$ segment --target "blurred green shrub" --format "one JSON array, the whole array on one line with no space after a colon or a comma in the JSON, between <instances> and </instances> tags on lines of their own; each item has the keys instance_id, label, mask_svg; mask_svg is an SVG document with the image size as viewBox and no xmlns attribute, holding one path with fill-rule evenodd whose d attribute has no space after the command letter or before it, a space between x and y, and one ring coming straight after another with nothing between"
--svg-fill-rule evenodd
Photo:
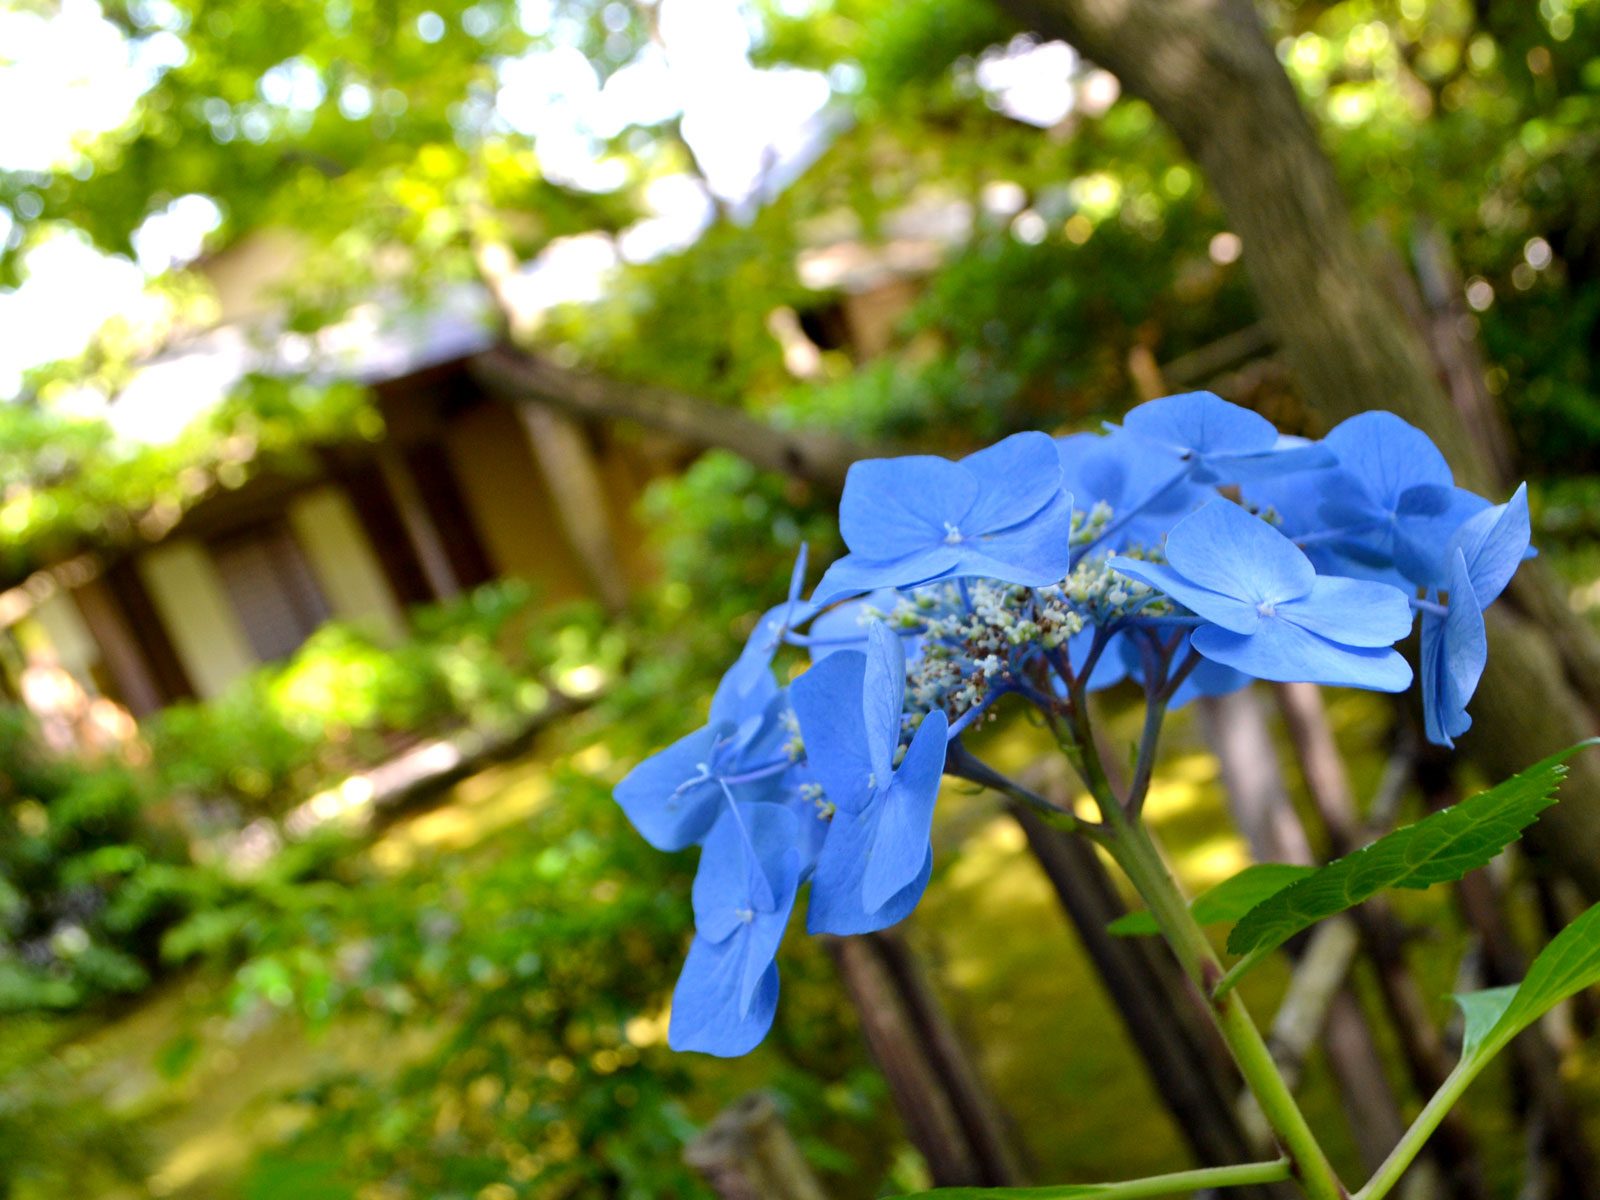
<instances>
[{"instance_id":1,"label":"blurred green shrub","mask_svg":"<svg viewBox=\"0 0 1600 1200\"><path fill-rule=\"evenodd\" d=\"M564 625L584 625L583 613L535 614L530 587L518 580L490 583L456 600L413 611L413 633L396 645L361 623L332 622L324 626L288 660L253 673L216 700L168 707L146 726L159 789L205 806L225 805L225 811L213 815L225 828L253 815L275 815L348 774L382 760L413 739L461 725L490 729L511 727L547 703L550 691L540 677L559 665Z\"/></svg>"},{"instance_id":2,"label":"blurred green shrub","mask_svg":"<svg viewBox=\"0 0 1600 1200\"><path fill-rule=\"evenodd\" d=\"M30 719L18 710L0 709L0 1012L70 1009L100 995L135 992L145 987L158 957L160 933L176 912L166 902L130 908L124 904L129 883L147 869L175 867L187 861L187 846L177 830L154 814L148 781L127 765L109 761L83 765L42 752Z\"/></svg>"}]
</instances>

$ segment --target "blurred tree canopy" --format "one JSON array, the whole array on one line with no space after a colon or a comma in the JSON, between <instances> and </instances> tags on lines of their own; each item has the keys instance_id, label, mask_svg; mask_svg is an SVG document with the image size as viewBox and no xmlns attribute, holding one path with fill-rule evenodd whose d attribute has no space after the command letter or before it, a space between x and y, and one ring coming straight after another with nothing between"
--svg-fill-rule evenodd
<instances>
[{"instance_id":1,"label":"blurred tree canopy","mask_svg":"<svg viewBox=\"0 0 1600 1200\"><path fill-rule=\"evenodd\" d=\"M375 296L423 307L484 274L487 250L525 265L557 239L583 232L613 236L651 214L651 188L666 180L697 186L714 217L692 245L618 265L599 300L544 315L534 339L616 377L665 384L787 424L828 424L867 439L967 441L1019 426L1089 420L1128 401L1127 350L1145 344L1166 361L1251 323L1254 308L1203 180L1150 110L1089 64L1064 56L1072 102L1043 117L1028 111L1016 65L1042 53L1037 41L984 2L749 4L728 12L756 70L815 73L827 86L813 157L757 178L742 197L713 192L677 95L653 95L600 130L575 124L557 171L540 158L579 57L601 88L634 73L648 85L683 84L645 70L673 53L659 6L616 2L218 5L150 2L106 7L153 79L127 120L54 168L0 173L9 226L0 271L12 283L26 276L30 248L72 229L108 253L131 254L137 231L185 197L203 197L216 211L212 250L270 230L306 248L287 284L287 329L316 330ZM1458 256L1520 452L1533 474L1583 475L1595 467L1600 434L1592 349L1600 310L1595 175L1600 22L1593 5L1350 0L1268 6L1279 55L1316 117L1359 217L1403 248L1422 221L1442 228ZM350 432L348 396L326 418L312 392L260 386L175 447L126 447L85 411L82 389L113 397L135 361L205 327L212 309L185 263L152 277L167 320L155 332L108 329L77 361L42 365L0 417L7 490L0 513L13 574L79 533L183 499L241 424L287 445ZM797 382L767 324L773 309L821 306L796 275L796 255L839 231L872 244L908 204L966 200L977 219L927 285L884 360L864 364L827 352L820 373Z\"/></svg>"}]
</instances>

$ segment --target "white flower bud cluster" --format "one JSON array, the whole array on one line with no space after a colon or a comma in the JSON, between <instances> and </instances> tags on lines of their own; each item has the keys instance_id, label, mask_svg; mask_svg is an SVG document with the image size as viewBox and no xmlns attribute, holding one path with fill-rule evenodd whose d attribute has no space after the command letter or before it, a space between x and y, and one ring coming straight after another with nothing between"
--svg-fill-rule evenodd
<instances>
[{"instance_id":1,"label":"white flower bud cluster","mask_svg":"<svg viewBox=\"0 0 1600 1200\"><path fill-rule=\"evenodd\" d=\"M780 717L780 722L787 736L783 744L783 751L790 761L798 761L803 757L805 750L797 716L792 709L785 708Z\"/></svg>"},{"instance_id":2,"label":"white flower bud cluster","mask_svg":"<svg viewBox=\"0 0 1600 1200\"><path fill-rule=\"evenodd\" d=\"M1073 510L1070 542L1073 547L1091 544L1100 538L1111 521L1114 514L1112 509L1104 500L1096 502L1090 510Z\"/></svg>"},{"instance_id":3,"label":"white flower bud cluster","mask_svg":"<svg viewBox=\"0 0 1600 1200\"><path fill-rule=\"evenodd\" d=\"M1075 566L1072 573L1062 584L1040 590L1041 599L1059 597L1094 624L1103 625L1131 615L1166 615L1172 611L1172 604L1155 589L1108 568L1105 555L1084 558ZM1135 547L1121 551L1124 556L1159 562L1164 560L1159 551Z\"/></svg>"}]
</instances>

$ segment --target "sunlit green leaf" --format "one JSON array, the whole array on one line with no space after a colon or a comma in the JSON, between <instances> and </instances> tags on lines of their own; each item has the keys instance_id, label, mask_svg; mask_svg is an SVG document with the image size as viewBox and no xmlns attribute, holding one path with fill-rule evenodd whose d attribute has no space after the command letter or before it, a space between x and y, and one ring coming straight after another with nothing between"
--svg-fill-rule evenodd
<instances>
[{"instance_id":1,"label":"sunlit green leaf","mask_svg":"<svg viewBox=\"0 0 1600 1200\"><path fill-rule=\"evenodd\" d=\"M1258 958L1317 922L1348 909L1390 887L1419 889L1459 879L1472 870L1488 863L1514 841L1555 799L1555 791L1567 769L1561 763L1589 741L1555 754L1489 790L1390 834L1364 848L1331 863L1263 901L1243 917L1231 932L1227 948L1233 953Z\"/></svg>"}]
</instances>

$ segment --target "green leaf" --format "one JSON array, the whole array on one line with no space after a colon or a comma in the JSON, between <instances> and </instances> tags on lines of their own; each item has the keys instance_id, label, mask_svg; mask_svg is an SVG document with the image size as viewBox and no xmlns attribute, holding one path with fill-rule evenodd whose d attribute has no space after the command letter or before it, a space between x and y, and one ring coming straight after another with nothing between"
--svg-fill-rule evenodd
<instances>
[{"instance_id":1,"label":"green leaf","mask_svg":"<svg viewBox=\"0 0 1600 1200\"><path fill-rule=\"evenodd\" d=\"M1596 904L1566 927L1538 956L1489 1037L1494 1040L1507 1039L1536 1021L1558 1003L1600 981L1600 904Z\"/></svg>"},{"instance_id":2,"label":"green leaf","mask_svg":"<svg viewBox=\"0 0 1600 1200\"><path fill-rule=\"evenodd\" d=\"M1469 1060L1481 1049L1504 1015L1518 989L1516 984L1468 993L1458 994L1453 997L1464 1017L1462 1060Z\"/></svg>"},{"instance_id":3,"label":"green leaf","mask_svg":"<svg viewBox=\"0 0 1600 1200\"><path fill-rule=\"evenodd\" d=\"M1469 1080L1510 1041L1562 1001L1600 982L1600 904L1594 905L1569 925L1539 953L1521 984L1456 995L1454 999L1465 1017L1462 1053L1456 1072Z\"/></svg>"},{"instance_id":4,"label":"green leaf","mask_svg":"<svg viewBox=\"0 0 1600 1200\"><path fill-rule=\"evenodd\" d=\"M1264 900L1234 925L1227 948L1253 963L1300 931L1356 905L1383 890L1394 887L1419 889L1460 879L1471 870L1483 866L1520 837L1524 829L1555 801L1554 793L1566 770L1562 761L1581 748L1595 743L1592 739L1560 751L1487 791L1388 835L1362 849L1333 862Z\"/></svg>"},{"instance_id":5,"label":"green leaf","mask_svg":"<svg viewBox=\"0 0 1600 1200\"><path fill-rule=\"evenodd\" d=\"M1257 863L1246 867L1236 874L1199 894L1191 904L1191 912L1198 924L1207 925L1235 921L1269 897L1316 870L1309 866L1279 863ZM1119 936L1153 935L1159 933L1159 927L1153 915L1146 910L1126 914L1109 924L1108 931Z\"/></svg>"}]
</instances>

